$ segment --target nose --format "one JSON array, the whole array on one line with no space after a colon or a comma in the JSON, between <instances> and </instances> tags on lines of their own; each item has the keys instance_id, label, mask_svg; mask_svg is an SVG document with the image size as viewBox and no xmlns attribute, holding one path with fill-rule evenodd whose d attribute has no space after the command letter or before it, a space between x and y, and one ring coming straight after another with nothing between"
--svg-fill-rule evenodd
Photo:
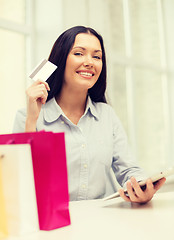
<instances>
[{"instance_id":1,"label":"nose","mask_svg":"<svg viewBox=\"0 0 174 240\"><path fill-rule=\"evenodd\" d=\"M93 61L92 57L88 56L86 56L85 60L84 58L84 63L83 64L85 67L92 68L94 64L93 65Z\"/></svg>"}]
</instances>

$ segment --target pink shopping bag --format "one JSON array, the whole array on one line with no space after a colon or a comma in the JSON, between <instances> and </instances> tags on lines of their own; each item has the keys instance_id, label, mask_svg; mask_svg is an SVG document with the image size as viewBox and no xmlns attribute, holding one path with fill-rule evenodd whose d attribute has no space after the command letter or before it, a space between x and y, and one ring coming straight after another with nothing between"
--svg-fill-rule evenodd
<instances>
[{"instance_id":1,"label":"pink shopping bag","mask_svg":"<svg viewBox=\"0 0 174 240\"><path fill-rule=\"evenodd\" d=\"M70 224L69 205L68 182L66 160L65 142L64 133L40 132L35 132L33 133L24 133L10 134L0 135L0 144L21 144L30 143L32 155L34 175L36 195L39 222L40 230L50 230L66 226ZM24 160L25 162L25 155Z\"/></svg>"}]
</instances>

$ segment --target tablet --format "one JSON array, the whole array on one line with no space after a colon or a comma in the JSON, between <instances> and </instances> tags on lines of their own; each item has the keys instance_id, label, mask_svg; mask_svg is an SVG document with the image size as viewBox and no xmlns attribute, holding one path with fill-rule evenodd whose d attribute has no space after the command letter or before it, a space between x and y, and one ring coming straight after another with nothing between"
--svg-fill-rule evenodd
<instances>
[{"instance_id":1,"label":"tablet","mask_svg":"<svg viewBox=\"0 0 174 240\"><path fill-rule=\"evenodd\" d=\"M156 184L156 182L164 177L166 178L167 177L171 175L174 175L174 167L172 167L170 168L165 170L154 175L150 177L152 180L153 184ZM119 192L117 192L103 199L104 201L119 197L120 197ZM146 180L142 180L144 181L140 181L139 184L142 189L145 190L146 186ZM127 191L125 188L124 192L127 193Z\"/></svg>"}]
</instances>

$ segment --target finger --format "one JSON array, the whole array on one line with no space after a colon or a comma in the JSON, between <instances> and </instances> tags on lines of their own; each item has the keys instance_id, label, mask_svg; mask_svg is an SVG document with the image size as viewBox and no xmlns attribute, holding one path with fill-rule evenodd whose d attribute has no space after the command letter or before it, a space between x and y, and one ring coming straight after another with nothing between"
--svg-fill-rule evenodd
<instances>
[{"instance_id":1,"label":"finger","mask_svg":"<svg viewBox=\"0 0 174 240\"><path fill-rule=\"evenodd\" d=\"M50 88L47 82L43 81L38 79L38 80L33 83L33 85L43 84L48 91L50 91Z\"/></svg>"},{"instance_id":2,"label":"finger","mask_svg":"<svg viewBox=\"0 0 174 240\"><path fill-rule=\"evenodd\" d=\"M149 179L147 179L146 184L146 191L150 191L154 190L154 186L152 181L149 177Z\"/></svg>"},{"instance_id":3,"label":"finger","mask_svg":"<svg viewBox=\"0 0 174 240\"><path fill-rule=\"evenodd\" d=\"M166 178L163 178L161 179L154 184L154 188L156 192L157 191L163 186L166 181Z\"/></svg>"},{"instance_id":4,"label":"finger","mask_svg":"<svg viewBox=\"0 0 174 240\"><path fill-rule=\"evenodd\" d=\"M46 82L44 82L45 86L48 92L49 90L50 92L50 88L48 83Z\"/></svg>"},{"instance_id":5,"label":"finger","mask_svg":"<svg viewBox=\"0 0 174 240\"><path fill-rule=\"evenodd\" d=\"M41 84L34 87L30 87L29 90L28 88L26 92L29 98L29 100L34 101L35 101L39 98L44 98L46 97L47 99L48 93L46 89L44 84Z\"/></svg>"},{"instance_id":6,"label":"finger","mask_svg":"<svg viewBox=\"0 0 174 240\"><path fill-rule=\"evenodd\" d=\"M36 92L38 88L38 92L39 90L42 96L43 93L46 97L48 94L48 92L44 84L43 83L37 86L39 87L36 88Z\"/></svg>"},{"instance_id":7,"label":"finger","mask_svg":"<svg viewBox=\"0 0 174 240\"><path fill-rule=\"evenodd\" d=\"M46 82L45 81L46 87L46 88L49 92L50 90L50 88L48 83Z\"/></svg>"},{"instance_id":8,"label":"finger","mask_svg":"<svg viewBox=\"0 0 174 240\"><path fill-rule=\"evenodd\" d=\"M130 181L128 181L126 185L128 194L131 201L133 202L137 202L138 200L138 199L135 192L134 193L134 188L133 190L132 185Z\"/></svg>"},{"instance_id":9,"label":"finger","mask_svg":"<svg viewBox=\"0 0 174 240\"><path fill-rule=\"evenodd\" d=\"M137 197L143 197L143 193L144 194L142 189L141 188L139 184L134 177L131 177L131 180L130 178L132 186Z\"/></svg>"},{"instance_id":10,"label":"finger","mask_svg":"<svg viewBox=\"0 0 174 240\"><path fill-rule=\"evenodd\" d=\"M146 184L146 188L144 192L145 194L146 199L149 200L151 199L156 191L155 192L154 186L151 179L149 179L151 178L147 179Z\"/></svg>"},{"instance_id":11,"label":"finger","mask_svg":"<svg viewBox=\"0 0 174 240\"><path fill-rule=\"evenodd\" d=\"M50 90L48 83L40 80L40 84L44 85L44 87L45 87L47 91L51 91Z\"/></svg>"},{"instance_id":12,"label":"finger","mask_svg":"<svg viewBox=\"0 0 174 240\"><path fill-rule=\"evenodd\" d=\"M41 91L44 91L45 94L45 96L49 88L48 84L42 81L39 80L35 82L26 90L26 94L33 99L38 99L36 98L41 97L42 93Z\"/></svg>"},{"instance_id":13,"label":"finger","mask_svg":"<svg viewBox=\"0 0 174 240\"><path fill-rule=\"evenodd\" d=\"M46 90L42 90L40 96L40 97L42 104L45 104L48 96L48 94Z\"/></svg>"},{"instance_id":14,"label":"finger","mask_svg":"<svg viewBox=\"0 0 174 240\"><path fill-rule=\"evenodd\" d=\"M130 198L126 195L123 189L122 188L118 190L120 195L120 197L122 197L125 201L130 202Z\"/></svg>"},{"instance_id":15,"label":"finger","mask_svg":"<svg viewBox=\"0 0 174 240\"><path fill-rule=\"evenodd\" d=\"M45 92L46 94L47 90L47 89L45 85L46 84L40 83L40 85L38 85L38 89L39 89Z\"/></svg>"}]
</instances>

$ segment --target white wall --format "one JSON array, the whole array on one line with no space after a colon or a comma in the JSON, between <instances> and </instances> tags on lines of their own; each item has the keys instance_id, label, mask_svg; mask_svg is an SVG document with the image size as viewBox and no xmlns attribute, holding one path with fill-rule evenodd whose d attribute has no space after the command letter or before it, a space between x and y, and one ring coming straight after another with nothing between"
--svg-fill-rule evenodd
<instances>
[{"instance_id":1,"label":"white wall","mask_svg":"<svg viewBox=\"0 0 174 240\"><path fill-rule=\"evenodd\" d=\"M170 70L170 74L169 79L170 77L169 86L169 97L171 116L171 130L172 136L171 153L173 153L174 135L174 43L174 33L173 29L174 7L174 1L172 0L165 0L164 2L163 0L164 14L165 18L164 19L166 31L166 40L165 38L167 45L167 60ZM173 165L173 158L171 158L171 165ZM170 155L173 156L173 154Z\"/></svg>"},{"instance_id":2,"label":"white wall","mask_svg":"<svg viewBox=\"0 0 174 240\"><path fill-rule=\"evenodd\" d=\"M35 2L35 37L34 50L33 48L34 54L33 52L34 58L33 65L37 64L42 58L48 58L49 54L51 50L52 46L57 38L64 29L63 28L63 23L62 0L53 0L49 1L37 0Z\"/></svg>"}]
</instances>

